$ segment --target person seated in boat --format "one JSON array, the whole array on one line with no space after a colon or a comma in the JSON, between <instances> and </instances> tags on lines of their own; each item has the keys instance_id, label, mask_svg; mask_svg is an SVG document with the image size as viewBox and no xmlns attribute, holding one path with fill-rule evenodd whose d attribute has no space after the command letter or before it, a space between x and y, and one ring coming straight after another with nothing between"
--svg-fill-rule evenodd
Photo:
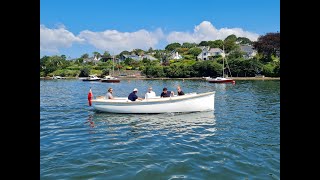
<instances>
[{"instance_id":1,"label":"person seated in boat","mask_svg":"<svg viewBox=\"0 0 320 180\"><path fill-rule=\"evenodd\" d=\"M183 91L182 91L180 86L177 87L178 96L185 95Z\"/></svg>"},{"instance_id":2,"label":"person seated in boat","mask_svg":"<svg viewBox=\"0 0 320 180\"><path fill-rule=\"evenodd\" d=\"M144 100L141 98L140 98L136 95L138 91L138 89L136 88L134 88L133 92L129 94L128 99L132 101L136 101L136 99L140 100Z\"/></svg>"},{"instance_id":3,"label":"person seated in boat","mask_svg":"<svg viewBox=\"0 0 320 180\"><path fill-rule=\"evenodd\" d=\"M170 97L174 95L174 92L172 91L168 91L166 87L162 89L164 90L163 91L160 96L161 98L164 97Z\"/></svg>"},{"instance_id":4,"label":"person seated in boat","mask_svg":"<svg viewBox=\"0 0 320 180\"><path fill-rule=\"evenodd\" d=\"M151 98L155 98L156 96L156 94L153 90L152 92L152 87L149 87L147 93L145 95L145 99Z\"/></svg>"},{"instance_id":5,"label":"person seated in boat","mask_svg":"<svg viewBox=\"0 0 320 180\"><path fill-rule=\"evenodd\" d=\"M113 94L112 96L113 90L112 88L109 88L107 93L105 97L105 99L114 99Z\"/></svg>"}]
</instances>

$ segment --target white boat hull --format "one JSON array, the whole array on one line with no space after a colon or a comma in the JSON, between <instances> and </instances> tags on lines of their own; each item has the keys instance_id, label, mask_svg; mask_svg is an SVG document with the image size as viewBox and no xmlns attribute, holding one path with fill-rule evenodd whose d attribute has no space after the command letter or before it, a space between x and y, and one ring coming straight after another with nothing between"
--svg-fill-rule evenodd
<instances>
[{"instance_id":1,"label":"white boat hull","mask_svg":"<svg viewBox=\"0 0 320 180\"><path fill-rule=\"evenodd\" d=\"M181 96L162 98L145 99L141 101L131 101L126 98L120 98L111 100L101 99L96 99L92 100L92 104L95 109L99 111L113 113L160 113L183 112L209 111L214 110L214 100L215 92L207 92L209 93L196 94L192 94Z\"/></svg>"}]
</instances>

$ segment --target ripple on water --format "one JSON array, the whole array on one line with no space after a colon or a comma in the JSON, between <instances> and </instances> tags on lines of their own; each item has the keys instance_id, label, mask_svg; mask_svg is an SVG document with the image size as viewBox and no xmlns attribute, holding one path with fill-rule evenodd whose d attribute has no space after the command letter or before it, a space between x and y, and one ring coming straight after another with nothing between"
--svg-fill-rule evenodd
<instances>
[{"instance_id":1,"label":"ripple on water","mask_svg":"<svg viewBox=\"0 0 320 180\"><path fill-rule=\"evenodd\" d=\"M40 179L186 179L279 179L280 173L280 100L279 81L238 81L236 85L216 84L210 84L204 81L154 80L135 80L112 84L83 82L78 80L63 80L59 81L40 81ZM128 96L128 90L136 87L140 90L138 95L142 97L145 88L151 85L158 95L164 86L173 89L179 84L185 92L199 92L216 91L215 106L215 112L183 113L177 113L137 115L102 113L98 113L88 107L86 97L90 86L95 96L105 94L107 87L113 87L116 96Z\"/></svg>"}]
</instances>

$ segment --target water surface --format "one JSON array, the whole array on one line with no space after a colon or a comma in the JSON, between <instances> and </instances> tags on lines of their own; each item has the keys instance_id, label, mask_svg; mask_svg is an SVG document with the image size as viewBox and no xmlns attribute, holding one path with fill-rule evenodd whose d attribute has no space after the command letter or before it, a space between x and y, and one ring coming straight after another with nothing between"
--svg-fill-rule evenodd
<instances>
[{"instance_id":1,"label":"water surface","mask_svg":"<svg viewBox=\"0 0 320 180\"><path fill-rule=\"evenodd\" d=\"M119 83L84 82L79 80L40 80L40 179L246 179L280 179L280 81L237 81L236 85L228 84L213 84L197 80L124 80ZM158 96L163 87L176 91L176 85L181 85L184 93L216 91L215 102L215 111L191 113L144 114L131 115L104 113L98 113L88 106L87 95L91 86L94 96L104 95L109 87L113 87L115 96L127 96L135 88L139 89L138 95L142 96L150 85Z\"/></svg>"}]
</instances>

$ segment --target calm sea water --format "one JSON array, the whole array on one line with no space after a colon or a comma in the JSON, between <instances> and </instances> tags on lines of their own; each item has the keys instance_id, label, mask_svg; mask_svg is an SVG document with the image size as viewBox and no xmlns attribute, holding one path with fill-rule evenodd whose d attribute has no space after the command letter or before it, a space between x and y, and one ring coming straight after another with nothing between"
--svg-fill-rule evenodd
<instances>
[{"instance_id":1,"label":"calm sea water","mask_svg":"<svg viewBox=\"0 0 320 180\"><path fill-rule=\"evenodd\" d=\"M211 84L204 81L192 80L126 80L114 84L97 82L85 82L78 80L40 80L40 179L280 179L280 81L237 81L236 85L228 84ZM104 95L109 87L113 87L115 96L127 96L135 88L139 89L138 95L142 96L146 91L148 86L152 86L155 92L159 95L163 87L176 91L176 85L181 85L184 93L216 91L215 102L215 111L208 112L131 115L104 113L98 113L88 106L87 97L88 91L91 86L94 96Z\"/></svg>"}]
</instances>

